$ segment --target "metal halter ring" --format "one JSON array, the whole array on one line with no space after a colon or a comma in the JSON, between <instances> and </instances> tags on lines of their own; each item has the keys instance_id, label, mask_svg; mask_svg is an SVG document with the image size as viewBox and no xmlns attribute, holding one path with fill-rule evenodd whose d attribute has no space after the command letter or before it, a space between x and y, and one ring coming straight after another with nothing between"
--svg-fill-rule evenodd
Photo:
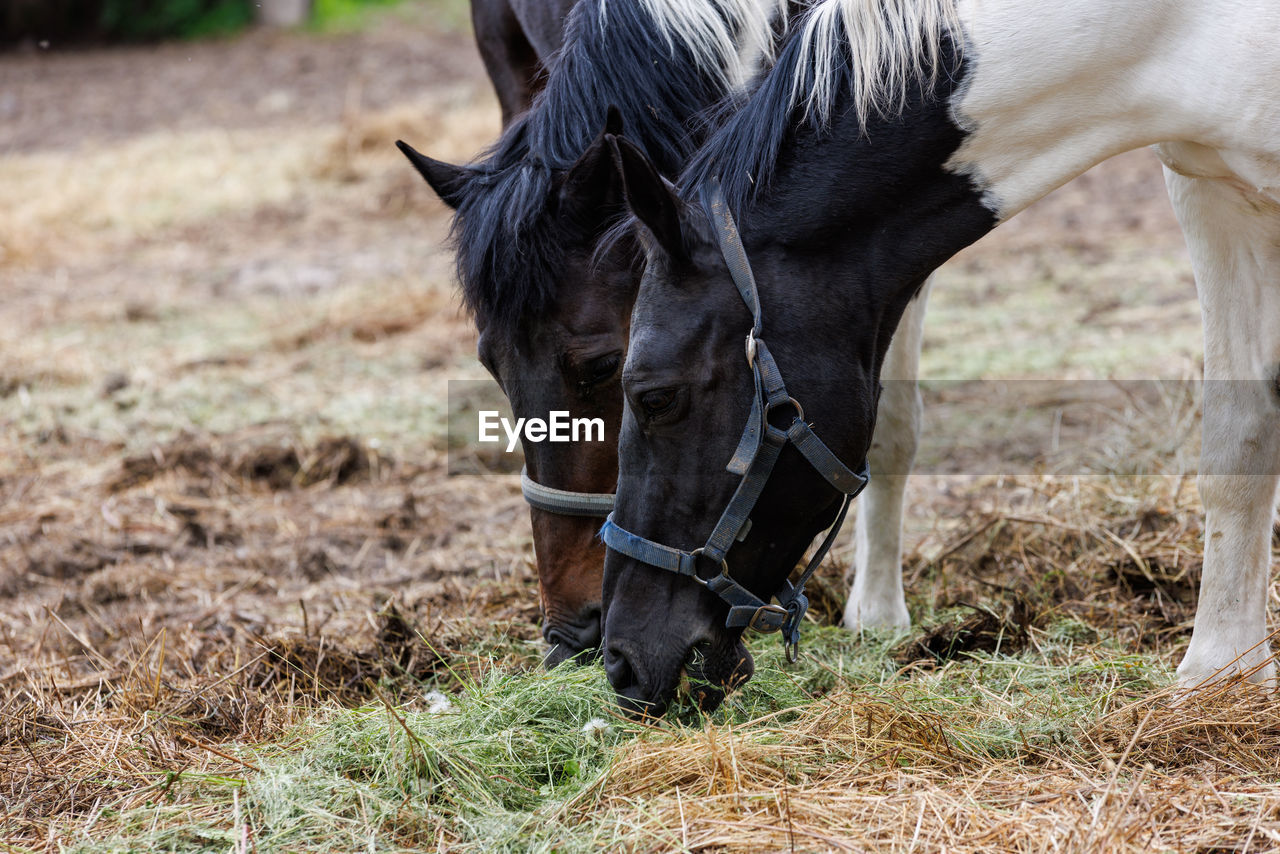
<instances>
[{"instance_id":1,"label":"metal halter ring","mask_svg":"<svg viewBox=\"0 0 1280 854\"><path fill-rule=\"evenodd\" d=\"M720 576L729 577L729 567L726 559L721 557L720 562ZM705 553L705 547L698 547L689 553L695 560L700 557ZM710 580L704 579L698 575L696 569L691 577L696 581L704 586L708 586Z\"/></svg>"},{"instance_id":2,"label":"metal halter ring","mask_svg":"<svg viewBox=\"0 0 1280 854\"><path fill-rule=\"evenodd\" d=\"M753 367L757 351L757 341L754 328L748 335L746 339L746 358L749 366Z\"/></svg>"},{"instance_id":3,"label":"metal halter ring","mask_svg":"<svg viewBox=\"0 0 1280 854\"><path fill-rule=\"evenodd\" d=\"M766 405L765 410L765 418L767 419L772 410L786 403L790 404L796 410L796 420L804 422L804 411L800 403L794 397L788 397L785 402L781 402L771 405Z\"/></svg>"}]
</instances>

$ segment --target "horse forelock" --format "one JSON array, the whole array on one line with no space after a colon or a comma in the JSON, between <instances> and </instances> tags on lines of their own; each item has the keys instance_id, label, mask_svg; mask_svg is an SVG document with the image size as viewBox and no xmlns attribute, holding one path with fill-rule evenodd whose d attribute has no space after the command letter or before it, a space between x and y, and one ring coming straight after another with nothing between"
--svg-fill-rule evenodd
<instances>
[{"instance_id":1,"label":"horse forelock","mask_svg":"<svg viewBox=\"0 0 1280 854\"><path fill-rule=\"evenodd\" d=\"M473 169L461 195L453 223L452 237L456 252L456 271L465 306L481 324L513 327L522 311L541 311L553 300L561 242L548 233L556 219L549 212L555 180L549 167L535 160L521 158L510 162L485 164Z\"/></svg>"},{"instance_id":2,"label":"horse forelock","mask_svg":"<svg viewBox=\"0 0 1280 854\"><path fill-rule=\"evenodd\" d=\"M956 0L818 0L807 12L785 44L777 62L740 110L724 111L722 121L682 174L681 187L693 188L719 176L729 205L740 214L755 191L769 182L786 134L796 126L827 127L838 99L843 98L864 128L872 116L891 115L900 111L915 84L935 81L943 66L943 44L949 34L957 51L961 44Z\"/></svg>"}]
</instances>

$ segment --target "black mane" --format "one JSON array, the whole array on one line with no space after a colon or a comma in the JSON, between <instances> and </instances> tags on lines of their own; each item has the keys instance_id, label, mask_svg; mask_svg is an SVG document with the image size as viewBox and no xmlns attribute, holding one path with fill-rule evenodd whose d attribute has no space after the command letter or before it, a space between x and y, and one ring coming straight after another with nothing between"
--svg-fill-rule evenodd
<instances>
[{"instance_id":1,"label":"black mane","mask_svg":"<svg viewBox=\"0 0 1280 854\"><path fill-rule=\"evenodd\" d=\"M745 207L757 190L768 184L785 139L794 128L794 114L800 109L792 104L792 81L801 57L799 40L794 34L787 40L772 70L760 82L759 86L739 109L717 109L717 126L702 147L694 154L680 176L679 186L685 198L694 198L697 190L713 177L718 177L727 203L736 216L741 217ZM850 63L844 63L850 74Z\"/></svg>"},{"instance_id":2,"label":"black mane","mask_svg":"<svg viewBox=\"0 0 1280 854\"><path fill-rule=\"evenodd\" d=\"M466 305L480 322L512 327L525 313L543 311L552 300L562 259L564 236L557 233L554 199L559 179L602 131L609 105L619 109L628 138L636 141L664 174L674 177L698 143L695 132L700 114L726 94L725 72L706 68L681 39L667 40L639 2L596 0L579 0L566 21L565 44L553 62L547 84L534 103L471 168L471 175L461 194L453 227L458 276Z\"/></svg>"}]
</instances>

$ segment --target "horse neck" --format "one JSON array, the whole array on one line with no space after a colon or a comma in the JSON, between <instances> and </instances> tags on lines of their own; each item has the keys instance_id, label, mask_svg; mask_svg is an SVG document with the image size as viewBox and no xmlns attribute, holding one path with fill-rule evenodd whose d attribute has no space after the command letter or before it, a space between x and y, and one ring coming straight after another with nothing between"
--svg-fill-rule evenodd
<instances>
[{"instance_id":1,"label":"horse neck","mask_svg":"<svg viewBox=\"0 0 1280 854\"><path fill-rule=\"evenodd\" d=\"M833 328L821 336L848 350L841 356L876 372L903 311L927 276L949 257L989 232L998 222L970 175L948 171L944 166L964 142L964 132L954 124L948 106L952 82L941 74L930 90L913 92L899 115L872 115L864 125L854 111L836 103L831 126L819 129L809 124L796 128L781 150L768 189L751 202L742 220L743 241L761 277L762 299L796 315L789 322L794 328L846 324L856 317L863 329L877 329L877 335L839 335ZM810 287L793 285L798 265ZM963 80L964 66L956 74Z\"/></svg>"},{"instance_id":2,"label":"horse neck","mask_svg":"<svg viewBox=\"0 0 1280 854\"><path fill-rule=\"evenodd\" d=\"M1280 63L1264 38L1242 39L1240 32L1274 32L1280 15L1268 9L1269 0L1210 0L1195 4L1078 0L1072 4L1039 0L964 0L960 7L964 42L956 75L941 75L927 96L911 98L899 117L871 117L865 127L837 101L831 126L821 133L808 126L795 127L780 153L769 190L759 196L744 218L743 235L753 259L781 244L786 255L810 257L813 278L836 312L878 313L880 334L867 346L881 355L914 290L933 269L1007 218L1104 159L1127 150L1169 140L1187 140L1222 150L1244 142L1266 149L1280 120L1263 83L1280 77Z\"/></svg>"},{"instance_id":3,"label":"horse neck","mask_svg":"<svg viewBox=\"0 0 1280 854\"><path fill-rule=\"evenodd\" d=\"M1249 33L1276 29L1276 16L1268 0L1212 0L1198 3L1034 0L962 0L959 11L973 68L953 104L956 121L970 132L947 168L972 176L984 194L984 201L1003 221L1107 157L1142 146L1172 140L1190 140L1214 148L1231 144L1243 116L1257 112L1258 93L1243 89L1240 81L1264 81L1278 69L1270 46L1263 50L1249 47Z\"/></svg>"}]
</instances>

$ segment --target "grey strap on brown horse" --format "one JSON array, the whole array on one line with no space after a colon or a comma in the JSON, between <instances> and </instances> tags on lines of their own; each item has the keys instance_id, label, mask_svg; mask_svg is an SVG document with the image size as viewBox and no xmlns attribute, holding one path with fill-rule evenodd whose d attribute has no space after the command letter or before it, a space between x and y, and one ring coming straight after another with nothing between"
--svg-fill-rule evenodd
<instances>
[{"instance_id":1,"label":"grey strap on brown horse","mask_svg":"<svg viewBox=\"0 0 1280 854\"><path fill-rule=\"evenodd\" d=\"M521 470L521 488L524 499L532 507L561 515L607 518L613 509L615 496L611 493L591 493L563 490L542 485L533 480L528 474L526 467Z\"/></svg>"}]
</instances>

